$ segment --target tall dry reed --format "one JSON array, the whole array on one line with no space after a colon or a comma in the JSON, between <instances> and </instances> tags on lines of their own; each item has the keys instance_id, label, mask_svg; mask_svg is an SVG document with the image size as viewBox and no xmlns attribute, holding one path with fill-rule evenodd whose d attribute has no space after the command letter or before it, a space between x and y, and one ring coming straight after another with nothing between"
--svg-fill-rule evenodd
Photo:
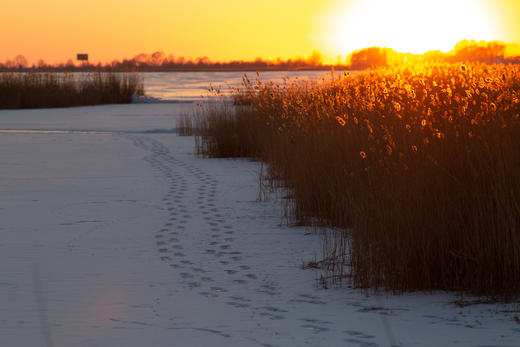
<instances>
[{"instance_id":1,"label":"tall dry reed","mask_svg":"<svg viewBox=\"0 0 520 347\"><path fill-rule=\"evenodd\" d=\"M134 94L143 94L143 82L139 76L131 74L103 73L89 73L82 76L64 73L0 73L0 109L41 108L105 104L130 103Z\"/></svg>"},{"instance_id":2,"label":"tall dry reed","mask_svg":"<svg viewBox=\"0 0 520 347\"><path fill-rule=\"evenodd\" d=\"M289 190L294 203L291 212L296 220L342 229L327 241L327 266L336 278L350 278L353 286L364 288L386 289L396 292L420 290L451 290L506 299L520 295L520 66L474 64L468 65L431 64L422 66L400 67L351 75L334 75L318 80L287 80L281 85L245 79L244 87L235 92L235 99L240 105L232 109L213 109L198 118L199 129L198 148L201 153L211 156L253 156L268 162L271 180L281 180ZM346 262L347 266L339 266L333 262Z\"/></svg>"}]
</instances>

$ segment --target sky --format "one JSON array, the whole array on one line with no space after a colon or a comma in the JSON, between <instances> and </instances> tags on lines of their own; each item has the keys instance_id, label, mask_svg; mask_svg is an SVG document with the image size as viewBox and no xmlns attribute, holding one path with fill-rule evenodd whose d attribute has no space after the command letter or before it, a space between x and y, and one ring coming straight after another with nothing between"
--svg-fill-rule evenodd
<instances>
[{"instance_id":1,"label":"sky","mask_svg":"<svg viewBox=\"0 0 520 347\"><path fill-rule=\"evenodd\" d=\"M3 17L0 23L0 62L22 53L31 63L41 59L49 63L64 62L75 57L76 53L88 53L92 62L107 62L115 59L130 58L137 54L161 51L179 57L193 58L206 56L215 61L250 60L259 57L268 59L310 56L316 49L330 61L343 57L356 49L373 46L389 47L403 52L422 53L428 50L440 50L447 51L462 39L497 40L520 44L520 0L266 0L258 1L236 0L95 0L83 1L49 0L19 0L2 3Z\"/></svg>"}]
</instances>

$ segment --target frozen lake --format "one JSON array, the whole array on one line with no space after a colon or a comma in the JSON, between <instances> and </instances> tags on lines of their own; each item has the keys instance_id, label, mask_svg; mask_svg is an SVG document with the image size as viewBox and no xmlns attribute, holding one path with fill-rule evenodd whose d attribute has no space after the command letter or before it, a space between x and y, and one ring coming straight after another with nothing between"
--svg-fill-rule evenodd
<instances>
[{"instance_id":1,"label":"frozen lake","mask_svg":"<svg viewBox=\"0 0 520 347\"><path fill-rule=\"evenodd\" d=\"M257 78L256 72L166 72L162 73L141 73L144 78L145 91L147 95L165 101L199 101L208 97L208 89L211 85L216 88L220 87L223 92L229 91L232 87L240 87L242 84L242 79L245 73L252 80ZM259 73L259 79L263 81L274 81L280 84L285 77L302 79L307 78L320 78L331 72L323 71L269 71Z\"/></svg>"},{"instance_id":2,"label":"frozen lake","mask_svg":"<svg viewBox=\"0 0 520 347\"><path fill-rule=\"evenodd\" d=\"M194 138L175 135L175 121L180 114L192 112L195 103L157 103L150 104L114 105L59 109L0 111L0 346L181 346L433 346L519 346L518 305L484 304L461 307L454 304L457 297L448 293L412 293L396 296L390 294L368 295L363 291L346 287L323 289L318 285L319 270L301 269L304 263L320 258L320 236L303 227L291 228L283 225L282 203L274 197L268 201L257 201L259 164L248 160L199 158L194 155ZM153 74L145 79L176 89L171 75L165 77ZM199 75L186 85L203 85Z\"/></svg>"}]
</instances>

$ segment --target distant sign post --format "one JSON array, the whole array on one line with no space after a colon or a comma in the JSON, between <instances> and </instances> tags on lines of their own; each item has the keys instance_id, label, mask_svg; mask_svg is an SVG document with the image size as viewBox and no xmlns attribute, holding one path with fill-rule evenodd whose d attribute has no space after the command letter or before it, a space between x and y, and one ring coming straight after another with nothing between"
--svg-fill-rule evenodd
<instances>
[{"instance_id":1,"label":"distant sign post","mask_svg":"<svg viewBox=\"0 0 520 347\"><path fill-rule=\"evenodd\" d=\"M77 60L80 61L88 61L88 54L77 54Z\"/></svg>"}]
</instances>

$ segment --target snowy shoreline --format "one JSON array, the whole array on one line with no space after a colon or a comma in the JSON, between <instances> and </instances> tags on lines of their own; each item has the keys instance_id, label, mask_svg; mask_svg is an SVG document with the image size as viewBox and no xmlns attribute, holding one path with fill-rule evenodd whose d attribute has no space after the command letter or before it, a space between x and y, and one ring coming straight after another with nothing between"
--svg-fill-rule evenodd
<instances>
[{"instance_id":1,"label":"snowy shoreline","mask_svg":"<svg viewBox=\"0 0 520 347\"><path fill-rule=\"evenodd\" d=\"M181 103L96 106L67 109L0 111L0 274L0 345L6 346L324 346L516 346L520 340L520 326L514 318L520 315L518 305L482 304L462 308L455 305L456 296L447 293L390 295L367 295L361 291L347 288L321 289L316 283L317 272L301 269L302 264L320 256L320 237L305 229L281 226L280 201L257 202L258 164L245 160L196 158L192 138L175 135L175 120L180 114L192 112L194 105Z\"/></svg>"}]
</instances>

